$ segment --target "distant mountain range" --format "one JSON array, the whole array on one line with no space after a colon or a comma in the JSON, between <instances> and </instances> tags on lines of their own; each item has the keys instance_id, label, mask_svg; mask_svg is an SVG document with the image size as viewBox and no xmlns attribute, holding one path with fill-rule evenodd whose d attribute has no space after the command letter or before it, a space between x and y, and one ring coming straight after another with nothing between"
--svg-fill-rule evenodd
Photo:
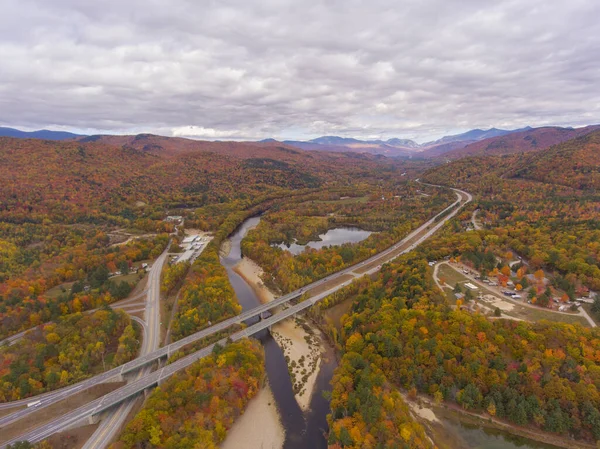
<instances>
[{"instance_id":1,"label":"distant mountain range","mask_svg":"<svg viewBox=\"0 0 600 449\"><path fill-rule=\"evenodd\" d=\"M488 130L474 129L461 134L456 135L446 136L438 140L423 144L424 147L454 142L473 141L478 141L490 138L497 137L513 133L533 129L529 126L525 128L513 130L507 130L492 128Z\"/></svg>"},{"instance_id":2,"label":"distant mountain range","mask_svg":"<svg viewBox=\"0 0 600 449\"><path fill-rule=\"evenodd\" d=\"M531 129L531 127L514 130L506 130L494 128L487 130L475 129L461 134L446 136L438 140L421 144L409 139L392 138L387 140L363 140L333 136L325 136L307 141L284 141L285 144L291 145L305 150L314 151L355 152L385 155L389 157L435 157L445 153L465 147L471 143L500 136Z\"/></svg>"},{"instance_id":3,"label":"distant mountain range","mask_svg":"<svg viewBox=\"0 0 600 449\"><path fill-rule=\"evenodd\" d=\"M409 157L419 148L419 144L411 140L405 139L390 139L386 141L378 140L371 140L365 141L352 138L346 138L335 136L325 136L307 141L295 141L287 140L282 143L310 151L345 152L365 153L383 155L390 157Z\"/></svg>"},{"instance_id":4,"label":"distant mountain range","mask_svg":"<svg viewBox=\"0 0 600 449\"><path fill-rule=\"evenodd\" d=\"M324 136L306 141L296 141L288 140L281 142L274 139L266 139L259 142L240 142L238 146L231 142L225 142L218 147L221 152L227 148L233 153L239 152L251 154L253 147L255 152L260 153L259 148L284 148L288 151L302 150L335 153L353 153L357 155L384 156L394 158L438 158L455 159L467 156L519 153L545 149L573 138L580 137L600 128L600 124L580 128L556 127L525 128L510 130L492 128L487 130L475 129L460 134L445 136L440 139L422 144L417 143L410 139L392 138L385 140L364 140L335 136ZM17 129L0 127L0 137L31 138L50 140L78 140L84 142L99 142L131 147L149 152L160 153L165 152L171 154L194 151L200 146L204 148L212 143L204 141L203 146L196 140L174 137L167 137L148 134L141 134L134 136L123 136L103 135L83 136L68 132L43 130L26 132Z\"/></svg>"},{"instance_id":5,"label":"distant mountain range","mask_svg":"<svg viewBox=\"0 0 600 449\"><path fill-rule=\"evenodd\" d=\"M449 159L478 155L519 153L546 149L552 146L574 138L586 135L593 131L600 129L600 125L593 125L581 128L559 127L544 127L536 128L528 127L512 130L508 130L493 128L487 130L475 129L461 134L446 136L440 139L420 144L408 139L368 140L362 140L332 136L326 136L306 141L284 141L285 144L312 151L347 152L366 153L374 155L384 155L388 157L409 158L434 158L443 157Z\"/></svg>"},{"instance_id":6,"label":"distant mountain range","mask_svg":"<svg viewBox=\"0 0 600 449\"><path fill-rule=\"evenodd\" d=\"M417 143L408 139L402 139L394 138L383 141L384 140L370 140L364 141L352 138L345 138L334 136L323 136L309 141L309 142L324 145L356 146L360 146L365 144L370 145L378 145L405 148L413 148L417 149L421 146Z\"/></svg>"},{"instance_id":7,"label":"distant mountain range","mask_svg":"<svg viewBox=\"0 0 600 449\"><path fill-rule=\"evenodd\" d=\"M45 130L40 130L29 132L22 131L17 129L4 127L0 127L0 137L28 138L35 138L49 140L65 140L80 137L80 135L68 132L58 131Z\"/></svg>"},{"instance_id":8,"label":"distant mountain range","mask_svg":"<svg viewBox=\"0 0 600 449\"><path fill-rule=\"evenodd\" d=\"M528 152L547 149L554 145L579 137L583 136L600 129L600 125L592 125L587 127L577 128L547 127L533 128L527 128L523 130L518 130L512 133L485 139L472 143L460 148L444 153L445 158L455 159L467 156L484 155L497 155Z\"/></svg>"}]
</instances>

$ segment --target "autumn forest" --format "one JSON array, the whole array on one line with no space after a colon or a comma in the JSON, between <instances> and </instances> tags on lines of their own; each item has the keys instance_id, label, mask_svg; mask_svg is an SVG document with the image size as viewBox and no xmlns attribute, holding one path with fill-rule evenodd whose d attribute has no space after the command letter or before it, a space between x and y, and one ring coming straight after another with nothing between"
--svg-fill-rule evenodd
<instances>
[{"instance_id":1,"label":"autumn forest","mask_svg":"<svg viewBox=\"0 0 600 449\"><path fill-rule=\"evenodd\" d=\"M309 344L319 341L315 380L329 353L330 375L312 394L328 401L318 444L330 448L444 448L443 419L425 420L417 408L477 421L477 425L564 447L594 448L600 441L600 295L600 130L537 151L470 154L454 159L397 159L365 153L306 151L278 142L243 143L194 141L143 134L135 136L93 136L61 141L0 137L0 405L15 402L24 409L37 407L36 396L58 391L140 357L154 339L157 348L183 339L245 312L223 261L231 244L230 237L249 217L261 218L239 243L242 257L252 262L251 288L276 296L301 291L288 305L270 308L264 320L323 292L309 285L345 269L355 270L332 287L336 290L300 313ZM139 375L166 367L211 345L212 350L137 397L110 439L112 449L178 448L227 448L228 436L262 400L271 383L266 337L237 337L239 332L256 323L239 320L153 362ZM444 225L392 260L355 268L411 235L429 220ZM324 234L337 228L369 231L363 240L291 252L288 247L320 241ZM75 433L58 438L12 444L12 449L71 449ZM311 373L284 350L281 357L289 368L280 374L288 377L297 367L307 384ZM473 196L452 215L449 207L458 197L454 187ZM155 281L159 324L147 319ZM284 412L274 397L265 407L279 417ZM301 447L299 442L283 438L280 447ZM15 430L0 423L0 432ZM301 411L307 423L311 412Z\"/></svg>"}]
</instances>

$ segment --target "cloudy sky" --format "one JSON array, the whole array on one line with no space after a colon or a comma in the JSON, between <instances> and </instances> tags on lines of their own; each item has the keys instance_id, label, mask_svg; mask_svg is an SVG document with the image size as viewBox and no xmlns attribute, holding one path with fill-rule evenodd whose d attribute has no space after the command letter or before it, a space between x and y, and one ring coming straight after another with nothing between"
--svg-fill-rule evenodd
<instances>
[{"instance_id":1,"label":"cloudy sky","mask_svg":"<svg viewBox=\"0 0 600 449\"><path fill-rule=\"evenodd\" d=\"M151 132L211 139L308 138L330 134L352 137L407 137L420 141L473 128L533 126L551 124L576 126L600 122L600 1L596 0L322 0L102 0L0 0L0 125L29 129L47 128L72 130L88 133L122 133Z\"/></svg>"}]
</instances>

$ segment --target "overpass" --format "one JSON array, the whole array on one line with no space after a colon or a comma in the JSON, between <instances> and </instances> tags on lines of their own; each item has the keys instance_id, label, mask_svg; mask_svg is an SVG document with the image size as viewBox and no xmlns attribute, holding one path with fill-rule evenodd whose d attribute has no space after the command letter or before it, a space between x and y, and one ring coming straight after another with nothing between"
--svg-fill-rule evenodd
<instances>
[{"instance_id":1,"label":"overpass","mask_svg":"<svg viewBox=\"0 0 600 449\"><path fill-rule=\"evenodd\" d=\"M335 273L295 291L212 326L106 372L73 385L54 392L52 396L39 396L25 400L26 402L41 401L37 406L25 408L0 419L0 426L7 425L62 399L97 384L113 380L122 380L124 374L137 370L162 358L168 357L178 350L189 344L221 331L235 324L260 316L263 312L288 303L294 299L344 275L350 279L315 295L274 315L233 334L230 338L234 341L251 336L269 327L310 307L336 291L348 285L356 278L378 271L382 263L387 262L402 254L409 252L433 234L458 212L463 206L472 200L472 196L466 192L453 188L458 198L455 202L415 230L395 245L362 262ZM52 421L28 432L13 440L5 442L3 446L22 440L38 442L85 419L89 419L148 389L153 388L176 372L211 354L215 344L212 344L178 360L173 363L141 377L114 391ZM358 268L379 261L380 264L360 274L353 271ZM226 342L226 338L218 342L223 346ZM389 259L381 261L390 255Z\"/></svg>"}]
</instances>

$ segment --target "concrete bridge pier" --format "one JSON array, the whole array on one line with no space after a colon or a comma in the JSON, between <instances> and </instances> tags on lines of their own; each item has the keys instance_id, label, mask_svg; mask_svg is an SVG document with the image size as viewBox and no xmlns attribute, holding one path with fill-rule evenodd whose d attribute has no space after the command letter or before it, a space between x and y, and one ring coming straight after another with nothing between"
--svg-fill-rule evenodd
<instances>
[{"instance_id":1,"label":"concrete bridge pier","mask_svg":"<svg viewBox=\"0 0 600 449\"><path fill-rule=\"evenodd\" d=\"M126 380L122 372L119 374L105 381L104 383L115 382L122 382Z\"/></svg>"},{"instance_id":2,"label":"concrete bridge pier","mask_svg":"<svg viewBox=\"0 0 600 449\"><path fill-rule=\"evenodd\" d=\"M156 386L160 386L168 380L168 378L159 378L157 382ZM150 390L148 390L148 389L144 391L146 392ZM150 391L152 391L151 388Z\"/></svg>"},{"instance_id":3,"label":"concrete bridge pier","mask_svg":"<svg viewBox=\"0 0 600 449\"><path fill-rule=\"evenodd\" d=\"M100 420L100 415L98 414L93 414L95 415L90 415L87 419L87 424L97 424Z\"/></svg>"}]
</instances>

